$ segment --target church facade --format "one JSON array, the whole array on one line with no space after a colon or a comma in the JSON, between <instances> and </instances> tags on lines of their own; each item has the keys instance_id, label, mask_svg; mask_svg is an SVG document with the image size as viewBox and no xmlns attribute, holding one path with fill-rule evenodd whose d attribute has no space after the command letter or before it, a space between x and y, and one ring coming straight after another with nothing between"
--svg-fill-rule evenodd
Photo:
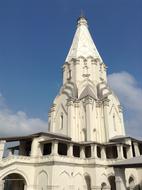
<instances>
[{"instance_id":1,"label":"church facade","mask_svg":"<svg viewBox=\"0 0 142 190\"><path fill-rule=\"evenodd\" d=\"M77 23L77 27L70 50L63 66L63 82L58 95L57 95L49 112L48 119L48 133L42 132L26 136L8 137L0 138L0 190L107 190L123 190L130 189L138 190L142 189L142 141L126 136L123 118L123 111L119 100L112 90L109 86L107 80L107 68L102 59L88 30L88 25L87 21L84 17L80 17ZM8 149L8 154L4 155L5 143L13 142L18 140L19 144Z\"/></svg>"}]
</instances>

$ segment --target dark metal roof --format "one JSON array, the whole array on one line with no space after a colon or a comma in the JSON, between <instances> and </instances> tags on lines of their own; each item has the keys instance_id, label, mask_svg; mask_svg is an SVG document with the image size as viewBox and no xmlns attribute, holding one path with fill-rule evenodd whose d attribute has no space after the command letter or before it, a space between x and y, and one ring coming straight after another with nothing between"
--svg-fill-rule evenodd
<instances>
[{"instance_id":1,"label":"dark metal roof","mask_svg":"<svg viewBox=\"0 0 142 190\"><path fill-rule=\"evenodd\" d=\"M59 138L69 140L71 140L71 138L64 135L60 135L55 133L51 133L39 132L40 133L30 134L32 135L20 136L6 137L0 137L0 140L5 140L7 142L17 141L26 140L26 141L31 140L34 138L42 136L47 136L51 138Z\"/></svg>"},{"instance_id":2,"label":"dark metal roof","mask_svg":"<svg viewBox=\"0 0 142 190\"><path fill-rule=\"evenodd\" d=\"M132 139L130 140L142 143L142 140L138 139L128 136L123 136L119 135L121 136L116 136L110 139L110 142L121 142L126 139L127 140L128 139Z\"/></svg>"},{"instance_id":3,"label":"dark metal roof","mask_svg":"<svg viewBox=\"0 0 142 190\"><path fill-rule=\"evenodd\" d=\"M131 168L138 167L142 167L142 154L141 156L130 158L132 159L128 159L120 161L117 162L110 166L116 167L115 168L119 167L117 168Z\"/></svg>"}]
</instances>

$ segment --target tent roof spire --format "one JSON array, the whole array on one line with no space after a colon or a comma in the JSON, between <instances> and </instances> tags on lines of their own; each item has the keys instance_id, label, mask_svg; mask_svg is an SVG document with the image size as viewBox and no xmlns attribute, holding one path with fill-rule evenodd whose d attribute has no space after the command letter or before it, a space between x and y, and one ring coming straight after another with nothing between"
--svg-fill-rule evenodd
<instances>
[{"instance_id":1,"label":"tent roof spire","mask_svg":"<svg viewBox=\"0 0 142 190\"><path fill-rule=\"evenodd\" d=\"M101 56L100 56L98 51L92 38L88 29L88 24L87 20L81 12L81 15L77 21L77 29L74 36L71 47L67 56L66 61L67 62L69 62L72 58L76 59L81 56L85 57L89 57L90 56L95 58L99 58L102 62Z\"/></svg>"}]
</instances>

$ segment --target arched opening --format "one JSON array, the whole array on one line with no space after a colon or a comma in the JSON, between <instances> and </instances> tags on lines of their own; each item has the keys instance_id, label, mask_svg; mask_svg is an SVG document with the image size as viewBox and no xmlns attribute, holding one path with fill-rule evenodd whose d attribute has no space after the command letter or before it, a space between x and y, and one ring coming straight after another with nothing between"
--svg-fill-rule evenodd
<instances>
[{"instance_id":1,"label":"arched opening","mask_svg":"<svg viewBox=\"0 0 142 190\"><path fill-rule=\"evenodd\" d=\"M26 182L22 175L15 173L11 173L13 174L10 174L3 179L4 181L4 190L25 190Z\"/></svg>"},{"instance_id":2,"label":"arched opening","mask_svg":"<svg viewBox=\"0 0 142 190\"><path fill-rule=\"evenodd\" d=\"M116 190L115 176L110 176L108 179L111 189L110 187L111 190Z\"/></svg>"},{"instance_id":3,"label":"arched opening","mask_svg":"<svg viewBox=\"0 0 142 190\"><path fill-rule=\"evenodd\" d=\"M48 176L46 172L45 171L41 171L38 176L38 190L47 190L48 182Z\"/></svg>"},{"instance_id":4,"label":"arched opening","mask_svg":"<svg viewBox=\"0 0 142 190\"><path fill-rule=\"evenodd\" d=\"M63 113L61 113L60 118L60 129L63 129L63 119L64 121Z\"/></svg>"},{"instance_id":5,"label":"arched opening","mask_svg":"<svg viewBox=\"0 0 142 190\"><path fill-rule=\"evenodd\" d=\"M106 183L102 183L101 186L101 190L106 190L107 188L107 187Z\"/></svg>"},{"instance_id":6,"label":"arched opening","mask_svg":"<svg viewBox=\"0 0 142 190\"><path fill-rule=\"evenodd\" d=\"M85 180L87 188L87 190L91 190L91 179L89 175L85 175Z\"/></svg>"},{"instance_id":7,"label":"arched opening","mask_svg":"<svg viewBox=\"0 0 142 190\"><path fill-rule=\"evenodd\" d=\"M129 180L129 190L134 190L135 186L135 182L133 177L130 177Z\"/></svg>"}]
</instances>

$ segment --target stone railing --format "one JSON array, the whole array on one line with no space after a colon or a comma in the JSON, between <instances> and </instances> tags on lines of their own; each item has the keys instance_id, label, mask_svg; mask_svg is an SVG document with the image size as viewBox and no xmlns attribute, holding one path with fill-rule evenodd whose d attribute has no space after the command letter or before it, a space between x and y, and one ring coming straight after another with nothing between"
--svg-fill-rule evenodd
<instances>
[{"instance_id":1,"label":"stone railing","mask_svg":"<svg viewBox=\"0 0 142 190\"><path fill-rule=\"evenodd\" d=\"M22 163L26 164L43 163L51 162L66 163L71 164L84 165L88 164L93 165L101 164L103 165L112 164L117 160L105 160L93 158L85 159L78 157L70 157L59 155L50 155L37 157L23 156L16 155L12 155L2 159L0 162L0 167L4 167L9 165L12 164L16 163L20 164Z\"/></svg>"}]
</instances>

